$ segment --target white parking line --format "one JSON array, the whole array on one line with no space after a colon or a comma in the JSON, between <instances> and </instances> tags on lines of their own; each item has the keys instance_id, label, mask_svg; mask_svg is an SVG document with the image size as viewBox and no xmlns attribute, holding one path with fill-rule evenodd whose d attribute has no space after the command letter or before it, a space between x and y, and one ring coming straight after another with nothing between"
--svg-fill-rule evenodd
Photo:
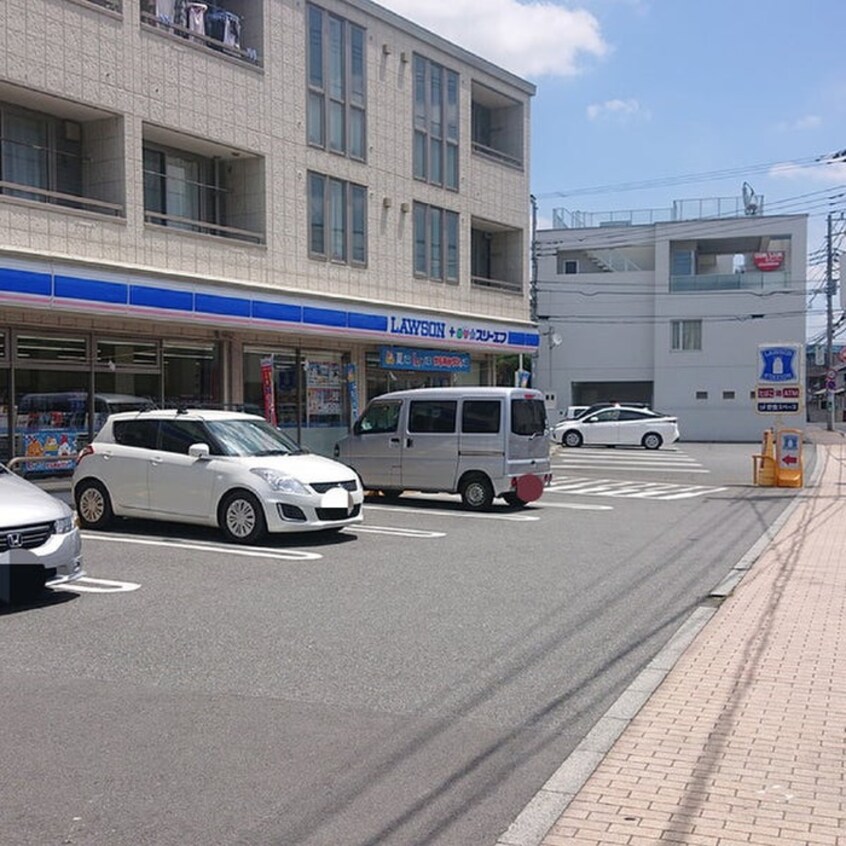
<instances>
[{"instance_id":1,"label":"white parking line","mask_svg":"<svg viewBox=\"0 0 846 846\"><path fill-rule=\"evenodd\" d=\"M174 548L190 550L212 552L219 554L257 558L267 558L281 560L297 560L310 561L322 559L321 554L304 550L287 549L283 550L273 550L263 547L234 546L184 542L177 540L142 538L134 536L123 536L105 535L87 532L82 532L82 537L87 541L98 541Z\"/></svg>"},{"instance_id":2,"label":"white parking line","mask_svg":"<svg viewBox=\"0 0 846 846\"><path fill-rule=\"evenodd\" d=\"M595 511L602 511L613 510L615 506L607 505L603 505L567 503L560 503L544 500L541 504L541 508L558 508L574 510Z\"/></svg>"},{"instance_id":3,"label":"white parking line","mask_svg":"<svg viewBox=\"0 0 846 846\"><path fill-rule=\"evenodd\" d=\"M130 582L102 579L85 576L73 582L52 586L52 590L64 590L69 592L94 593L116 593L131 592L140 588L141 584Z\"/></svg>"},{"instance_id":4,"label":"white parking line","mask_svg":"<svg viewBox=\"0 0 846 846\"><path fill-rule=\"evenodd\" d=\"M351 532L358 533L369 533L391 535L415 538L437 538L446 536L445 532L430 531L414 529L408 529L395 527L377 526L359 524L349 528Z\"/></svg>"},{"instance_id":5,"label":"white parking line","mask_svg":"<svg viewBox=\"0 0 846 846\"><path fill-rule=\"evenodd\" d=\"M409 508L398 506L383 506L367 504L365 509L382 510L397 513L401 512L412 513L418 515L432 515L465 518L490 519L520 522L538 521L539 516L472 512L463 510L453 511Z\"/></svg>"}]
</instances>

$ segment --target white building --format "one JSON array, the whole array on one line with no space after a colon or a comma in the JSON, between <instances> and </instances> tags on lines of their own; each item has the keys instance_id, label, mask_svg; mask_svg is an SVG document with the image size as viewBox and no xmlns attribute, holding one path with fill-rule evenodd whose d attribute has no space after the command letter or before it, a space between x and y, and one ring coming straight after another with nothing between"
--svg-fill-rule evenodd
<instances>
[{"instance_id":1,"label":"white building","mask_svg":"<svg viewBox=\"0 0 846 846\"><path fill-rule=\"evenodd\" d=\"M558 408L601 401L641 401L678 417L684 440L727 441L759 441L763 430L772 425L788 427L804 426L804 412L775 417L757 413L755 391L759 375L758 344L805 344L806 215L752 216L724 201L684 201L665 213L556 215L556 228L537 233L537 308L541 337L535 385L553 393Z\"/></svg>"},{"instance_id":2,"label":"white building","mask_svg":"<svg viewBox=\"0 0 846 846\"><path fill-rule=\"evenodd\" d=\"M498 355L536 351L539 335L529 320L529 119L534 86L366 0L213 0L5 0L0 8L5 38L0 60L0 460L11 453L48 451L86 435L50 397L68 393L93 409L94 392L149 396L160 404L249 405L260 409L314 450L327 451L369 396L395 388L449 383L492 384ZM14 411L24 395L45 394L43 415L19 420Z\"/></svg>"}]
</instances>

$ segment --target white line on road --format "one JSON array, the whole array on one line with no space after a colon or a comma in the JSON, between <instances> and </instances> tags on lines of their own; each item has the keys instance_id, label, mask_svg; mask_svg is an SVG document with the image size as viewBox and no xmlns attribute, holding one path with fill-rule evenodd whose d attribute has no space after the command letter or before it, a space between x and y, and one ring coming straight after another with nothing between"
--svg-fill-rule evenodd
<instances>
[{"instance_id":1,"label":"white line on road","mask_svg":"<svg viewBox=\"0 0 846 846\"><path fill-rule=\"evenodd\" d=\"M575 460L570 462L553 464L552 468L557 470L584 469L614 470L619 469L634 470L642 472L656 472L709 474L710 470L693 465L689 466L647 465L643 464L606 461L601 460Z\"/></svg>"},{"instance_id":2,"label":"white line on road","mask_svg":"<svg viewBox=\"0 0 846 846\"><path fill-rule=\"evenodd\" d=\"M442 532L400 528L398 527L377 526L357 524L349 530L355 533L368 533L392 535L415 538L432 538L445 537L446 533Z\"/></svg>"},{"instance_id":3,"label":"white line on road","mask_svg":"<svg viewBox=\"0 0 846 846\"><path fill-rule=\"evenodd\" d=\"M364 507L368 510L382 510L397 513L401 512L412 513L416 515L433 515L466 518L493 519L520 522L538 521L539 516L507 514L470 512L465 510L453 511L408 508L394 505L386 506L368 504Z\"/></svg>"},{"instance_id":4,"label":"white line on road","mask_svg":"<svg viewBox=\"0 0 846 846\"><path fill-rule=\"evenodd\" d=\"M558 503L545 500L541 503L541 508L558 508L575 510L596 511L602 511L613 510L615 506L606 505L602 505L566 503Z\"/></svg>"},{"instance_id":5,"label":"white line on road","mask_svg":"<svg viewBox=\"0 0 846 846\"><path fill-rule=\"evenodd\" d=\"M84 531L81 536L87 541L91 540L118 543L123 543L211 552L219 554L257 558L266 558L282 560L318 560L322 558L321 554L304 550L287 549L283 550L270 550L263 547L231 546L184 542L176 540L141 538L133 536L121 536L103 535Z\"/></svg>"},{"instance_id":6,"label":"white line on road","mask_svg":"<svg viewBox=\"0 0 846 846\"><path fill-rule=\"evenodd\" d=\"M52 586L53 590L65 590L71 592L108 593L115 593L130 592L138 589L142 586L138 583L94 578L85 576L80 578L73 582Z\"/></svg>"}]
</instances>

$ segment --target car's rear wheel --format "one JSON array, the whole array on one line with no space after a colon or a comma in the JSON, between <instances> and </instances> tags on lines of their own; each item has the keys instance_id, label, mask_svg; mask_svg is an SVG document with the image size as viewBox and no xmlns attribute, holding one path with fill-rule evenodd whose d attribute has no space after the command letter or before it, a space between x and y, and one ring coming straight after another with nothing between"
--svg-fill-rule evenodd
<instances>
[{"instance_id":1,"label":"car's rear wheel","mask_svg":"<svg viewBox=\"0 0 846 846\"><path fill-rule=\"evenodd\" d=\"M108 492L103 484L95 479L85 479L76 485L75 494L76 508L80 524L83 528L94 529L104 529L113 521L113 510Z\"/></svg>"},{"instance_id":2,"label":"car's rear wheel","mask_svg":"<svg viewBox=\"0 0 846 846\"><path fill-rule=\"evenodd\" d=\"M219 525L227 540L235 543L250 544L258 542L265 536L267 529L264 513L258 499L251 493L247 491L235 490L225 496L221 503L219 511Z\"/></svg>"},{"instance_id":3,"label":"car's rear wheel","mask_svg":"<svg viewBox=\"0 0 846 846\"><path fill-rule=\"evenodd\" d=\"M476 473L467 476L461 484L460 493L462 501L465 507L472 510L480 511L489 509L493 501L494 494L492 486L487 477L480 473Z\"/></svg>"},{"instance_id":4,"label":"car's rear wheel","mask_svg":"<svg viewBox=\"0 0 846 846\"><path fill-rule=\"evenodd\" d=\"M583 442L583 437L578 431L570 430L563 435L561 443L566 447L577 448L581 446Z\"/></svg>"},{"instance_id":5,"label":"car's rear wheel","mask_svg":"<svg viewBox=\"0 0 846 846\"><path fill-rule=\"evenodd\" d=\"M660 448L663 442L662 437L657 433L648 433L642 437L642 444L645 449L652 450L656 450Z\"/></svg>"}]
</instances>

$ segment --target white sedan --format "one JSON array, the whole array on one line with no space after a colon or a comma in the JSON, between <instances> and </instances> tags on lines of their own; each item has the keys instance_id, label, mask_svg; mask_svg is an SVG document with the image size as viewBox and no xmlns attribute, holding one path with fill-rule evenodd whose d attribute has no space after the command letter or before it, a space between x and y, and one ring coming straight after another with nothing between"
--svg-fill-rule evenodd
<instances>
[{"instance_id":1,"label":"white sedan","mask_svg":"<svg viewBox=\"0 0 846 846\"><path fill-rule=\"evenodd\" d=\"M674 443L680 437L677 418L656 413L647 409L616 406L600 410L580 419L563 421L554 428L553 440L563 446L578 447L583 444L613 446L640 446L652 450Z\"/></svg>"}]
</instances>

